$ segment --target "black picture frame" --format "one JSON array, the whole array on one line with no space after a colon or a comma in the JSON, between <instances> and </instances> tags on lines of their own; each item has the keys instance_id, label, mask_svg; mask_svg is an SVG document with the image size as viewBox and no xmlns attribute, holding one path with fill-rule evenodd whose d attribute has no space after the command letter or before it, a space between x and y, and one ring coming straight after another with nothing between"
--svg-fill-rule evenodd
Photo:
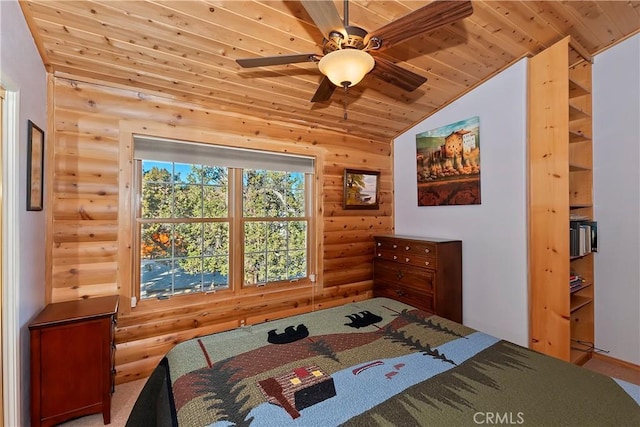
<instances>
[{"instance_id":1,"label":"black picture frame","mask_svg":"<svg viewBox=\"0 0 640 427\"><path fill-rule=\"evenodd\" d=\"M44 131L29 119L28 124L27 170L27 211L43 211L43 201L44 189L43 185L44 179L44 149L45 135Z\"/></svg>"},{"instance_id":2,"label":"black picture frame","mask_svg":"<svg viewBox=\"0 0 640 427\"><path fill-rule=\"evenodd\" d=\"M356 169L345 169L344 174L344 184L343 209L369 209L374 210L379 209L379 186L380 172Z\"/></svg>"}]
</instances>

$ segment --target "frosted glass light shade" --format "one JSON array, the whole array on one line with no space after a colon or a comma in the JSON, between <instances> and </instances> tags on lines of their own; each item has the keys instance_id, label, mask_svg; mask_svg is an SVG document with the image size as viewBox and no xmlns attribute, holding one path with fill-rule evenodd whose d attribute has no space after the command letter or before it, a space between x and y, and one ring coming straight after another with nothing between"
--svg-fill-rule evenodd
<instances>
[{"instance_id":1,"label":"frosted glass light shade","mask_svg":"<svg viewBox=\"0 0 640 427\"><path fill-rule=\"evenodd\" d=\"M328 77L331 82L337 86L341 87L346 85L350 87L355 85L360 82L369 71L373 68L375 61L371 55L361 50L353 49L341 49L329 53L322 57L318 65L321 72Z\"/></svg>"}]
</instances>

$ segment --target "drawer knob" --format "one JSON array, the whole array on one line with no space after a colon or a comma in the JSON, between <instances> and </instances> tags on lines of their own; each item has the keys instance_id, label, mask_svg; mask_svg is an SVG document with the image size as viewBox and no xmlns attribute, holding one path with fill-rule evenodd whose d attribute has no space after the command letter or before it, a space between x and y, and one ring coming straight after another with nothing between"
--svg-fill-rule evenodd
<instances>
[{"instance_id":1,"label":"drawer knob","mask_svg":"<svg viewBox=\"0 0 640 427\"><path fill-rule=\"evenodd\" d=\"M399 289L396 289L395 291L398 296L402 296L406 295L405 292Z\"/></svg>"},{"instance_id":2,"label":"drawer knob","mask_svg":"<svg viewBox=\"0 0 640 427\"><path fill-rule=\"evenodd\" d=\"M381 243L379 242L378 241L377 246L381 246Z\"/></svg>"},{"instance_id":3,"label":"drawer knob","mask_svg":"<svg viewBox=\"0 0 640 427\"><path fill-rule=\"evenodd\" d=\"M393 259L396 260L397 258L396 254L395 256L394 254Z\"/></svg>"},{"instance_id":4,"label":"drawer knob","mask_svg":"<svg viewBox=\"0 0 640 427\"><path fill-rule=\"evenodd\" d=\"M425 253L430 253L430 250L427 248L425 248Z\"/></svg>"},{"instance_id":5,"label":"drawer knob","mask_svg":"<svg viewBox=\"0 0 640 427\"><path fill-rule=\"evenodd\" d=\"M406 246L405 249L407 251L411 250L410 249L410 246Z\"/></svg>"},{"instance_id":6,"label":"drawer knob","mask_svg":"<svg viewBox=\"0 0 640 427\"><path fill-rule=\"evenodd\" d=\"M381 255L381 253L378 253L377 256L380 257Z\"/></svg>"},{"instance_id":7,"label":"drawer knob","mask_svg":"<svg viewBox=\"0 0 640 427\"><path fill-rule=\"evenodd\" d=\"M394 249L397 248L397 244L393 244L393 247Z\"/></svg>"},{"instance_id":8,"label":"drawer knob","mask_svg":"<svg viewBox=\"0 0 640 427\"><path fill-rule=\"evenodd\" d=\"M427 266L431 264L430 263L429 261L425 261L425 265Z\"/></svg>"},{"instance_id":9,"label":"drawer knob","mask_svg":"<svg viewBox=\"0 0 640 427\"><path fill-rule=\"evenodd\" d=\"M403 274L400 270L397 274L397 278L400 279L404 278L403 277Z\"/></svg>"},{"instance_id":10,"label":"drawer knob","mask_svg":"<svg viewBox=\"0 0 640 427\"><path fill-rule=\"evenodd\" d=\"M411 260L409 258L405 258L405 262L409 262Z\"/></svg>"}]
</instances>

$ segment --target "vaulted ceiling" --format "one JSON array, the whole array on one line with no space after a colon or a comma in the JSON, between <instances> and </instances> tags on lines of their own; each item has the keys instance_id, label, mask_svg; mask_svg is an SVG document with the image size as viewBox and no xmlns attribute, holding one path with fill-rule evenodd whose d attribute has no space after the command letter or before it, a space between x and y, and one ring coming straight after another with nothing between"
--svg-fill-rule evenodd
<instances>
[{"instance_id":1,"label":"vaulted ceiling","mask_svg":"<svg viewBox=\"0 0 640 427\"><path fill-rule=\"evenodd\" d=\"M473 15L419 35L381 52L377 55L427 78L426 82L410 93L371 75L349 90L346 96L348 119L344 119L345 92L338 88L327 102L310 102L322 78L316 63L311 62L243 69L234 61L239 58L306 53L322 54L323 35L300 1L202 1L113 1L25 0L21 5L47 70L55 75L93 81L207 105L236 113L339 130L366 137L389 140L417 122L525 56L532 56L568 35L584 56L594 55L640 30L640 1L473 1ZM430 3L426 1L373 1L351 0L349 4L349 24L372 31ZM335 0L335 6L342 16L343 0Z\"/></svg>"}]
</instances>

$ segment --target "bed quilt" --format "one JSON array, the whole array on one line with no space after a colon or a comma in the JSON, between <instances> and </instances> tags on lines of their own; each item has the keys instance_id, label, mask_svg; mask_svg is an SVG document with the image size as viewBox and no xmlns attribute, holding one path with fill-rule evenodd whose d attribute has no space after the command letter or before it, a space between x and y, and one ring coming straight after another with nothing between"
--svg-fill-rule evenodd
<instances>
[{"instance_id":1,"label":"bed quilt","mask_svg":"<svg viewBox=\"0 0 640 427\"><path fill-rule=\"evenodd\" d=\"M412 426L417 425L450 426L494 425L569 426L640 426L640 387L604 376L541 354L390 299L375 298L369 300L193 339L178 345L167 354L145 386L126 425L209 426Z\"/></svg>"}]
</instances>

